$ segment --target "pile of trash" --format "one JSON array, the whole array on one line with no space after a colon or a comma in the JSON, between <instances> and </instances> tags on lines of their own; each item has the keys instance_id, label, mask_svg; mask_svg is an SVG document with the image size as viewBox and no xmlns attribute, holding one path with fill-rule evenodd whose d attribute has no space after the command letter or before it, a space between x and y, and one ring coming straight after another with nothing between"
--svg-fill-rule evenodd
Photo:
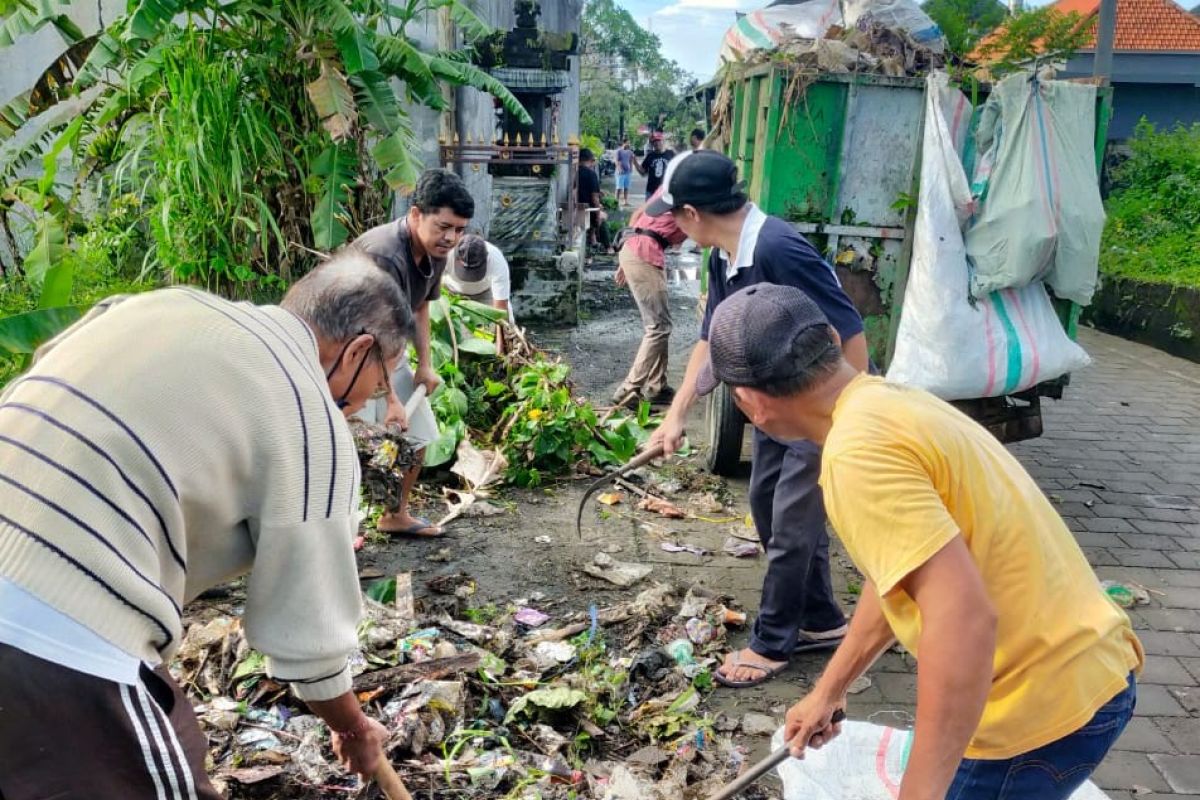
<instances>
[{"instance_id":1,"label":"pile of trash","mask_svg":"<svg viewBox=\"0 0 1200 800\"><path fill-rule=\"evenodd\" d=\"M945 63L945 41L936 23L912 0L809 0L801 3L776 5L744 15L726 34L719 60L726 64L754 64L781 60L832 72L862 71L896 76L925 74Z\"/></svg>"},{"instance_id":2,"label":"pile of trash","mask_svg":"<svg viewBox=\"0 0 1200 800\"><path fill-rule=\"evenodd\" d=\"M801 3L774 6L746 14L727 32L720 58L724 78L716 96L712 114L713 130L705 145L720 150L728 145L732 124L734 88L742 71L767 63L788 65L793 74L785 90L784 105L787 109L802 101L809 85L821 74L873 74L894 77L922 77L945 67L948 58L940 29L913 0L860 0L842 3L837 0L809 0Z\"/></svg>"},{"instance_id":3,"label":"pile of trash","mask_svg":"<svg viewBox=\"0 0 1200 800\"><path fill-rule=\"evenodd\" d=\"M746 760L746 751L729 739L738 722L706 715L700 706L725 643L727 623L745 620L702 586L651 585L627 602L570 614L546 613L554 605L539 592L503 608L472 606L476 588L471 576L460 573L427 579L428 595L414 600L410 574L388 579L368 589L367 614L359 630L360 651L352 661L354 689L369 714L389 728L388 757L416 797L602 798L606 800L704 798L736 776ZM196 608L172 671L191 698L210 745L209 771L222 794L231 798L372 797L335 762L326 725L265 674L264 660L244 639L235 596L223 603Z\"/></svg>"}]
</instances>

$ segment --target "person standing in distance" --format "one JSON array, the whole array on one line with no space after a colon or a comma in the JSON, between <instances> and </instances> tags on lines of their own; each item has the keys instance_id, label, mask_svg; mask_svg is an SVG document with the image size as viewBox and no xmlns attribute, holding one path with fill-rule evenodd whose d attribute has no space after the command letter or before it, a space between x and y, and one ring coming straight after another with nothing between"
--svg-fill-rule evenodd
<instances>
[{"instance_id":1,"label":"person standing in distance","mask_svg":"<svg viewBox=\"0 0 1200 800\"><path fill-rule=\"evenodd\" d=\"M663 182L667 166L676 154L666 149L663 132L654 132L651 136L651 148L640 164L635 162L636 167L639 173L647 178L646 191L646 197L649 198L656 192Z\"/></svg>"},{"instance_id":2,"label":"person standing in distance","mask_svg":"<svg viewBox=\"0 0 1200 800\"><path fill-rule=\"evenodd\" d=\"M615 185L616 195L619 203L623 208L629 204L629 191L634 165L634 154L631 148L629 140L625 139L616 153L616 166Z\"/></svg>"}]
</instances>

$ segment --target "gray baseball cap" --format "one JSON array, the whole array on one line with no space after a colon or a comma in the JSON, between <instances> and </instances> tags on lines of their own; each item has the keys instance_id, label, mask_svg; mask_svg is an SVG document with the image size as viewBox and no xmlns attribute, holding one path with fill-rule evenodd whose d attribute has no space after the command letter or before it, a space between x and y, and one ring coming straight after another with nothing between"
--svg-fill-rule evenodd
<instances>
[{"instance_id":1,"label":"gray baseball cap","mask_svg":"<svg viewBox=\"0 0 1200 800\"><path fill-rule=\"evenodd\" d=\"M487 262L488 254L485 241L482 237L475 234L466 234L460 240L456 247L453 269L454 277L464 282L476 282L482 280L487 274Z\"/></svg>"},{"instance_id":2,"label":"gray baseball cap","mask_svg":"<svg viewBox=\"0 0 1200 800\"><path fill-rule=\"evenodd\" d=\"M760 283L737 291L719 304L713 313L709 328L709 361L703 365L697 379L696 391L700 395L708 394L722 382L737 386L756 386L793 377L808 365L797 363L791 352L792 343L806 330L820 326L829 326L828 319L816 303L804 292L794 287ZM823 348L813 353L813 362L825 352Z\"/></svg>"}]
</instances>

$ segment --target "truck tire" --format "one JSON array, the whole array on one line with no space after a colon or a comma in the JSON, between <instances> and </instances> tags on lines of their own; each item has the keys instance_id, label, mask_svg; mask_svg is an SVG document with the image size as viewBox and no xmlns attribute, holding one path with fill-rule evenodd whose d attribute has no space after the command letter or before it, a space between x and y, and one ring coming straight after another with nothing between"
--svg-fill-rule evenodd
<instances>
[{"instance_id":1,"label":"truck tire","mask_svg":"<svg viewBox=\"0 0 1200 800\"><path fill-rule=\"evenodd\" d=\"M721 384L709 395L706 415L709 445L706 457L706 465L711 472L720 476L732 476L740 470L742 448L746 419L735 403L731 392L725 384Z\"/></svg>"}]
</instances>

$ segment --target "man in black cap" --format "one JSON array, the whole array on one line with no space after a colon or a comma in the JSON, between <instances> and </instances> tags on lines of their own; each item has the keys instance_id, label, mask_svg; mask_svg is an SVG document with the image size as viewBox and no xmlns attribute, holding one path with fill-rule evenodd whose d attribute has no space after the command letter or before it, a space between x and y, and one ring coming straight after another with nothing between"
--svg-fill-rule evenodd
<instances>
[{"instance_id":1,"label":"man in black cap","mask_svg":"<svg viewBox=\"0 0 1200 800\"><path fill-rule=\"evenodd\" d=\"M678 226L697 244L714 248L708 264L708 298L699 341L693 349L686 375L664 420L650 441L662 444L669 454L681 445L686 415L696 397L696 377L709 355L709 327L713 311L724 298L740 288L764 282L794 286L805 291L818 303L839 333L848 362L865 372L868 362L862 319L839 284L833 269L789 223L765 214L746 198L732 161L716 151L702 150L679 154L666 168L663 193L646 208L649 215L672 213ZM782 671L794 652L834 648L845 633L847 622L832 592L825 513L817 480L820 469L820 446L808 441L781 442L756 428L749 500L755 525L769 559L759 611L748 647L729 654L714 676L719 683L737 688L758 685Z\"/></svg>"},{"instance_id":2,"label":"man in black cap","mask_svg":"<svg viewBox=\"0 0 1200 800\"><path fill-rule=\"evenodd\" d=\"M833 714L846 707L849 688L897 638L918 661L915 733L897 797L904 799L998 800L1004 798L1067 800L1098 765L1131 719L1144 655L1126 614L1107 596L1063 519L1018 461L982 426L931 394L867 375L845 361L837 328L810 297L794 287L762 283L733 293L716 308L708 328L710 349L695 383L702 395L726 382L738 406L757 427L779 440L808 440L823 447L820 484L834 529L866 580L847 635L809 694L787 711L785 736L799 756L810 742L820 747L839 732Z\"/></svg>"}]
</instances>

